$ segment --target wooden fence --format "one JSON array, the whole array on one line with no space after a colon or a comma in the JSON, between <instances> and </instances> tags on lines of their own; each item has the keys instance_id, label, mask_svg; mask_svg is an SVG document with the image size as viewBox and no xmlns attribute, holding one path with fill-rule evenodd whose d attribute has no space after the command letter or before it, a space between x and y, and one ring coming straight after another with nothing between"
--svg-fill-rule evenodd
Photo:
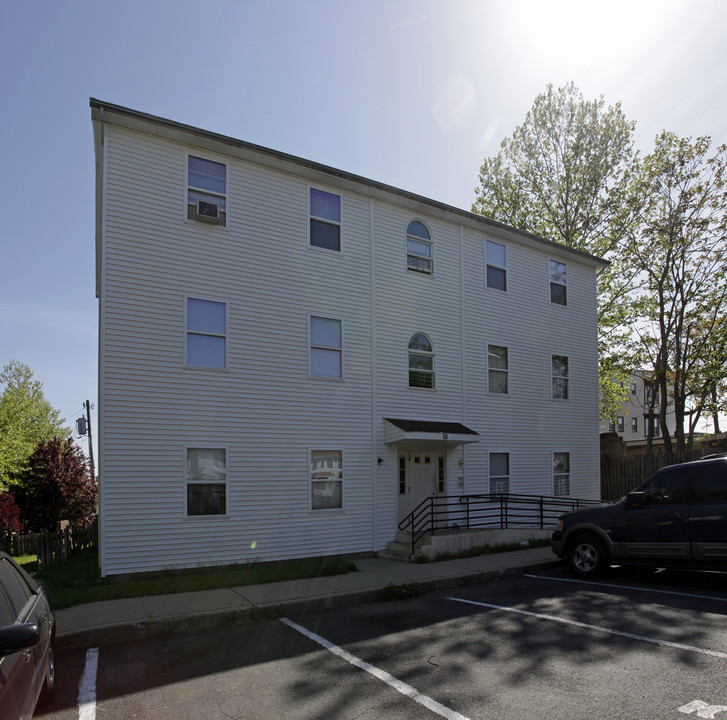
<instances>
[{"instance_id":1,"label":"wooden fence","mask_svg":"<svg viewBox=\"0 0 727 720\"><path fill-rule=\"evenodd\" d=\"M54 531L45 531L41 533L15 534L0 538L0 549L13 556L30 555L37 554L39 567L45 567L56 561L67 559L72 553L85 549L96 549L98 541L98 523L96 518L88 527L68 527Z\"/></svg>"},{"instance_id":2,"label":"wooden fence","mask_svg":"<svg viewBox=\"0 0 727 720\"><path fill-rule=\"evenodd\" d=\"M681 455L662 453L624 458L612 458L607 456L601 458L601 500L606 501L615 500L625 495L643 482L659 469L666 466L699 459L705 454L701 450L690 455Z\"/></svg>"}]
</instances>

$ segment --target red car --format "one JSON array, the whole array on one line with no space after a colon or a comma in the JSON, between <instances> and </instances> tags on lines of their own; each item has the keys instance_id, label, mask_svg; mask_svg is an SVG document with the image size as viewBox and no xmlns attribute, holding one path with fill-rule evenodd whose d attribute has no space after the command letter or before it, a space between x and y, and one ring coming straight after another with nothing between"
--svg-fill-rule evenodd
<instances>
[{"instance_id":1,"label":"red car","mask_svg":"<svg viewBox=\"0 0 727 720\"><path fill-rule=\"evenodd\" d=\"M54 641L55 635L55 621L49 597L45 589L36 582L5 553L0 552L0 715L3 720L30 720L37 705L52 698L55 687Z\"/></svg>"}]
</instances>

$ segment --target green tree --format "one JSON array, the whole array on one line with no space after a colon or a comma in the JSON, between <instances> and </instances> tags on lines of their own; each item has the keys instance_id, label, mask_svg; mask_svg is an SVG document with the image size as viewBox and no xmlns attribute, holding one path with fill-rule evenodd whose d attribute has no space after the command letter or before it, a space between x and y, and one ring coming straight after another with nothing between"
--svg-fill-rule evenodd
<instances>
[{"instance_id":1,"label":"green tree","mask_svg":"<svg viewBox=\"0 0 727 720\"><path fill-rule=\"evenodd\" d=\"M59 411L55 410L45 398L41 382L34 379L31 369L22 363L12 360L0 372L0 384L3 388L0 398L0 490L7 485L9 478L20 471L41 440L51 438L56 435L66 436L70 434L69 429L64 427Z\"/></svg>"},{"instance_id":2,"label":"green tree","mask_svg":"<svg viewBox=\"0 0 727 720\"><path fill-rule=\"evenodd\" d=\"M643 358L653 366L653 376L660 389L659 419L666 450L681 453L690 450L697 424L703 413L712 414L725 406L724 387L727 374L727 325L724 320L727 305L727 146L721 146L710 156L711 138L681 138L666 130L656 138L654 151L643 159L634 181L634 195L639 223L626 248L643 279L640 301L642 320L636 327L641 339ZM673 405L676 423L674 438L670 434L666 419L669 404Z\"/></svg>"},{"instance_id":3,"label":"green tree","mask_svg":"<svg viewBox=\"0 0 727 720\"><path fill-rule=\"evenodd\" d=\"M588 102L572 82L556 90L549 84L545 93L537 96L522 125L518 126L511 137L503 140L498 155L484 159L472 211L572 248L608 259L612 264L600 273L598 281L601 417L611 418L624 397L620 384L627 379L633 369L624 359L631 355L623 350L629 343L633 309L630 301L635 275L619 248L633 221L633 203L627 202L632 172L636 158L633 148L634 123L626 119L619 103L606 107L603 97Z\"/></svg>"},{"instance_id":4,"label":"green tree","mask_svg":"<svg viewBox=\"0 0 727 720\"><path fill-rule=\"evenodd\" d=\"M86 457L71 439L63 440L58 436L40 442L22 470L15 478L10 487L20 511L20 519L30 531L52 529L59 520L67 520L74 524L88 524L96 514L97 485L90 472Z\"/></svg>"}]
</instances>

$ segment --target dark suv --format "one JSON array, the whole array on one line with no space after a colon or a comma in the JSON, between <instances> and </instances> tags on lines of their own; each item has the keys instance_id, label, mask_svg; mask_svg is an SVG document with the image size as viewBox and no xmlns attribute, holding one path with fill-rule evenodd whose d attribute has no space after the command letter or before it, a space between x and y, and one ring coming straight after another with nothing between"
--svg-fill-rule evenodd
<instances>
[{"instance_id":1,"label":"dark suv","mask_svg":"<svg viewBox=\"0 0 727 720\"><path fill-rule=\"evenodd\" d=\"M583 577L594 576L612 564L701 569L727 569L727 457L715 457L662 468L626 497L610 503L593 506L566 513L559 518L559 526L552 536L553 551L558 557L565 558L575 574Z\"/></svg>"}]
</instances>

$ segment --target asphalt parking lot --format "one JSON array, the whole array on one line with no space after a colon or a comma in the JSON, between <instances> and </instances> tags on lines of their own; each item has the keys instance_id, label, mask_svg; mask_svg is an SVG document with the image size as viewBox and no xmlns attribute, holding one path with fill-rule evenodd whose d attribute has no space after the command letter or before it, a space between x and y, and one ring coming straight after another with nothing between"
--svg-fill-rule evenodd
<instances>
[{"instance_id":1,"label":"asphalt parking lot","mask_svg":"<svg viewBox=\"0 0 727 720\"><path fill-rule=\"evenodd\" d=\"M614 570L598 584L575 581L563 567L398 601L379 602L185 635L174 635L64 651L58 656L58 694L52 705L35 714L52 720L154 718L194 719L239 718L505 718L642 718L727 717L727 626L727 574Z\"/></svg>"}]
</instances>

